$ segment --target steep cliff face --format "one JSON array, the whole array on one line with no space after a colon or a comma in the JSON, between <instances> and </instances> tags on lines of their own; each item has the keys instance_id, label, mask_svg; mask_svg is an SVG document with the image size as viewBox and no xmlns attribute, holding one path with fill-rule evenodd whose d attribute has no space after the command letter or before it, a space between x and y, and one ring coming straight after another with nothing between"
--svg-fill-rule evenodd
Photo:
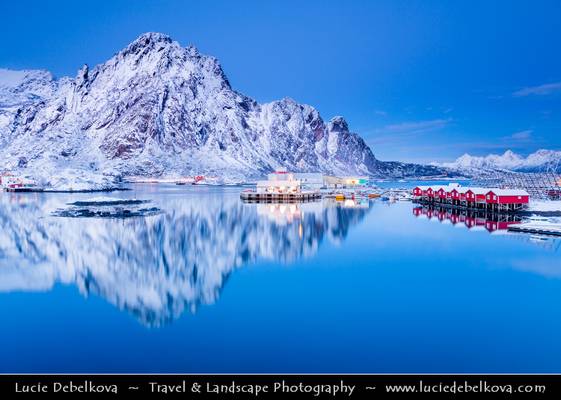
<instances>
[{"instance_id":1,"label":"steep cliff face","mask_svg":"<svg viewBox=\"0 0 561 400\"><path fill-rule=\"evenodd\" d=\"M297 171L322 171L327 173L387 176L392 174L392 168L377 160L362 138L349 130L347 123L342 117L335 117L326 124L316 109L287 98L267 104L261 104L233 90L216 58L200 54L194 46L182 47L166 35L158 33L145 33L106 62L90 69L87 65L80 69L75 78L54 79L50 73L43 71L16 71L0 70L0 149L4 169L26 171L57 185L82 179L94 185L110 183L115 177L130 175L169 175L207 174L237 180L257 177L275 168L282 167Z\"/></svg>"}]
</instances>

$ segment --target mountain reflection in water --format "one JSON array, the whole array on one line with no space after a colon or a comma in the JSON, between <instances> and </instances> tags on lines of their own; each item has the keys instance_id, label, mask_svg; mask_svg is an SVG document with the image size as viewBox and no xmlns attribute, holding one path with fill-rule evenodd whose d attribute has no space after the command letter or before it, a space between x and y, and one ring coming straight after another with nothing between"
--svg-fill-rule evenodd
<instances>
[{"instance_id":1,"label":"mountain reflection in water","mask_svg":"<svg viewBox=\"0 0 561 400\"><path fill-rule=\"evenodd\" d=\"M157 326L180 316L186 308L194 311L199 304L211 304L217 300L228 276L235 269L260 260L272 260L286 263L315 254L324 240L339 242L345 239L351 227L363 219L369 210L368 206L353 204L338 204L332 201L302 204L242 204L236 194L226 195L210 191L205 194L159 195L155 193L142 193L143 197L154 198L154 203L163 210L162 214L144 218L116 219L82 218L65 218L50 216L52 211L65 205L70 197L49 194L0 196L0 292L49 290L57 283L76 285L84 295L97 294L116 306L135 315L144 325Z\"/></svg>"}]
</instances>

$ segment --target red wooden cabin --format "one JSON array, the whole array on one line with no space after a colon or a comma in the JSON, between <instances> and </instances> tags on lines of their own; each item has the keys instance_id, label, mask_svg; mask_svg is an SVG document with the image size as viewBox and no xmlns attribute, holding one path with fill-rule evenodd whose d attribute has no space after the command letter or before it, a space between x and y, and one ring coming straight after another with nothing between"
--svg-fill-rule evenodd
<instances>
[{"instance_id":1,"label":"red wooden cabin","mask_svg":"<svg viewBox=\"0 0 561 400\"><path fill-rule=\"evenodd\" d=\"M504 189L491 189L486 194L486 202L490 204L529 204L529 195L526 191L522 190Z\"/></svg>"}]
</instances>

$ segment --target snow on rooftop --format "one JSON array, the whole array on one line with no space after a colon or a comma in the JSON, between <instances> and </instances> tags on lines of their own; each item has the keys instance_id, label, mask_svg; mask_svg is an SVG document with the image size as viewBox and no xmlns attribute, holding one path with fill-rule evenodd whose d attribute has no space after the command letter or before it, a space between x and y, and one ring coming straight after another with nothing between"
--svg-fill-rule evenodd
<instances>
[{"instance_id":1,"label":"snow on rooftop","mask_svg":"<svg viewBox=\"0 0 561 400\"><path fill-rule=\"evenodd\" d=\"M514 189L488 189L488 191L492 191L495 194L499 196L529 196L528 192L524 190Z\"/></svg>"}]
</instances>

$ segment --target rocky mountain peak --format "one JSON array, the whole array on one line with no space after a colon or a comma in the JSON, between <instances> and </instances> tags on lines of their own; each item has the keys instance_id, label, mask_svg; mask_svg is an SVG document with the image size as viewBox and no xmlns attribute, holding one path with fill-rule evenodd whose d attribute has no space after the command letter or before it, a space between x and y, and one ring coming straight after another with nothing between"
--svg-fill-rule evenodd
<instances>
[{"instance_id":1,"label":"rocky mountain peak","mask_svg":"<svg viewBox=\"0 0 561 400\"><path fill-rule=\"evenodd\" d=\"M133 53L142 48L151 48L149 49L160 48L166 44L170 44L174 41L167 35L162 33L154 32L147 32L142 34L125 48L125 52L126 51Z\"/></svg>"},{"instance_id":2,"label":"rocky mountain peak","mask_svg":"<svg viewBox=\"0 0 561 400\"><path fill-rule=\"evenodd\" d=\"M335 116L329 121L328 128L329 131L334 132L342 133L349 132L349 129L347 121L341 116Z\"/></svg>"},{"instance_id":3,"label":"rocky mountain peak","mask_svg":"<svg viewBox=\"0 0 561 400\"><path fill-rule=\"evenodd\" d=\"M92 68L84 65L74 78L62 78L55 81L52 76L30 71L0 72L0 85L10 81L8 95L3 96L0 88L0 156L6 168L39 178L47 184L61 188L61 184L83 188L96 187L114 177L130 175L163 176L210 175L225 181L239 181L258 178L280 166L294 171L319 172L340 175L353 174L387 176L395 170L402 177L408 169L402 166L397 170L394 164L383 166L358 134L350 132L345 118L336 117L326 124L316 109L288 98L262 105L232 89L217 58L201 54L194 46L183 47L165 34L150 32L142 35L107 61Z\"/></svg>"}]
</instances>

